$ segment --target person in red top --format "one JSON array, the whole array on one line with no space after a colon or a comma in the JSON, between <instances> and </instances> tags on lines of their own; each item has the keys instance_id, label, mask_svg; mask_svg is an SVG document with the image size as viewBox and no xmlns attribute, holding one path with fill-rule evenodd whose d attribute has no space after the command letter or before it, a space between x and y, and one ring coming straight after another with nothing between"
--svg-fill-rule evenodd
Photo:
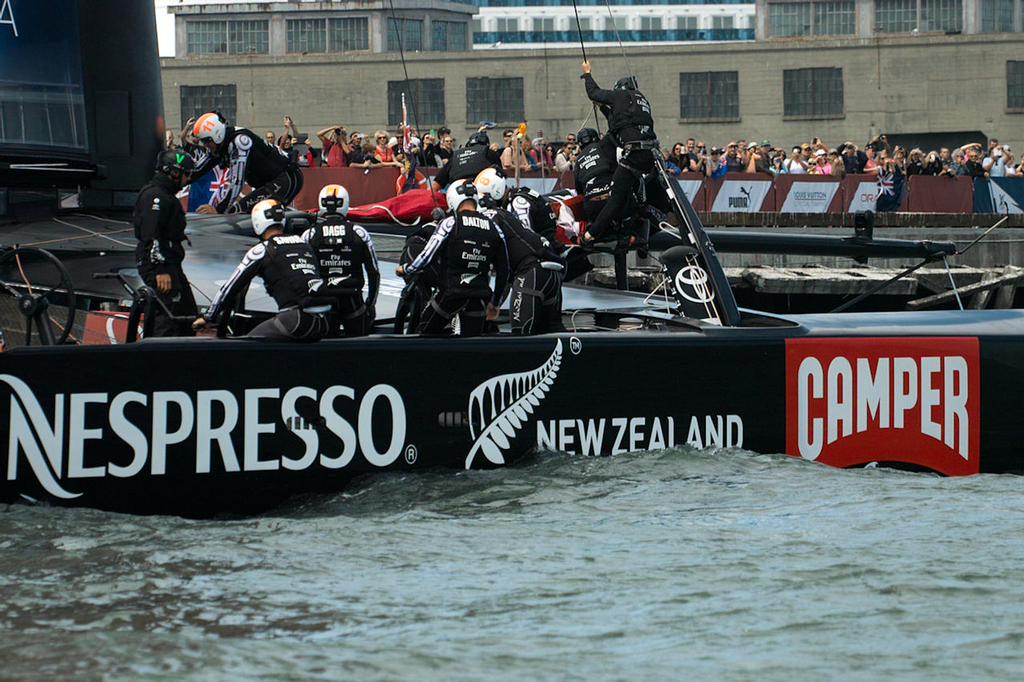
<instances>
[{"instance_id":1,"label":"person in red top","mask_svg":"<svg viewBox=\"0 0 1024 682\"><path fill-rule=\"evenodd\" d=\"M375 134L375 140L376 144L373 155L380 163L381 166L392 166L401 168L403 164L396 159L389 143L389 134L384 130L378 130Z\"/></svg>"},{"instance_id":2,"label":"person in red top","mask_svg":"<svg viewBox=\"0 0 1024 682\"><path fill-rule=\"evenodd\" d=\"M352 150L349 144L347 133L343 126L330 126L317 133L317 137L323 142L322 156L326 162L326 166L334 168L348 166L348 160Z\"/></svg>"}]
</instances>

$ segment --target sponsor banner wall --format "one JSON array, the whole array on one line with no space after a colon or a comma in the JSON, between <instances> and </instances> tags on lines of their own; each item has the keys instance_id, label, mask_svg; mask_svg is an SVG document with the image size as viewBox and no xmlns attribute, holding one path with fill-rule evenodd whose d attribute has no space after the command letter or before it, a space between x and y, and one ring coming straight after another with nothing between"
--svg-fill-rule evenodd
<instances>
[{"instance_id":1,"label":"sponsor banner wall","mask_svg":"<svg viewBox=\"0 0 1024 682\"><path fill-rule=\"evenodd\" d=\"M809 213L874 210L879 185L873 175L848 175L837 183L835 179L783 174L770 180L759 174L730 174L714 180L692 173L680 175L679 183L695 210L715 212L782 212ZM1024 213L1024 178L971 179L966 177L926 176L907 177L899 210L929 213ZM390 167L366 172L361 168L317 168L303 168L304 186L292 205L299 210L316 209L319 190L326 184L340 183L349 190L353 207L394 198L398 170ZM574 188L572 172L543 176L537 171L521 176L521 182L543 193ZM196 183L202 196L190 200L188 190L181 195L183 208L194 210L199 204L215 202L215 191L227 180L211 174L207 182ZM429 178L438 172L433 168L422 168L422 172Z\"/></svg>"},{"instance_id":2,"label":"sponsor banner wall","mask_svg":"<svg viewBox=\"0 0 1024 682\"><path fill-rule=\"evenodd\" d=\"M908 176L905 190L906 198L901 210L907 210L912 212L941 213L971 213L973 203L971 178L964 176Z\"/></svg>"},{"instance_id":3,"label":"sponsor banner wall","mask_svg":"<svg viewBox=\"0 0 1024 682\"><path fill-rule=\"evenodd\" d=\"M1007 214L1024 212L1024 178L1014 177L989 178L973 178L973 211L980 213L994 213Z\"/></svg>"},{"instance_id":4,"label":"sponsor banner wall","mask_svg":"<svg viewBox=\"0 0 1024 682\"><path fill-rule=\"evenodd\" d=\"M775 209L781 212L810 213L841 212L843 207L840 181L836 178L805 175L795 175L783 174L775 178Z\"/></svg>"},{"instance_id":5,"label":"sponsor banner wall","mask_svg":"<svg viewBox=\"0 0 1024 682\"><path fill-rule=\"evenodd\" d=\"M842 180L842 194L846 212L854 213L862 211L875 211L878 192L878 184L874 177L869 175L849 175Z\"/></svg>"},{"instance_id":6,"label":"sponsor banner wall","mask_svg":"<svg viewBox=\"0 0 1024 682\"><path fill-rule=\"evenodd\" d=\"M706 189L711 212L750 212L773 211L775 206L773 180L766 180L763 174L734 173L715 179L706 181Z\"/></svg>"},{"instance_id":7,"label":"sponsor banner wall","mask_svg":"<svg viewBox=\"0 0 1024 682\"><path fill-rule=\"evenodd\" d=\"M705 178L699 174L693 173L687 173L682 175L678 181L681 188L695 210L700 211L706 210Z\"/></svg>"}]
</instances>

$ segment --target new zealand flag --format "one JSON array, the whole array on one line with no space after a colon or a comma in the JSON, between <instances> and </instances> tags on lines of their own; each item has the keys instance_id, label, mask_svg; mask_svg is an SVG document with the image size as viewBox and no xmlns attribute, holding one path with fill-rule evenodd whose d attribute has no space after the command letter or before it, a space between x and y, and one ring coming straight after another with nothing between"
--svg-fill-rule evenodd
<instances>
[{"instance_id":1,"label":"new zealand flag","mask_svg":"<svg viewBox=\"0 0 1024 682\"><path fill-rule=\"evenodd\" d=\"M223 197L227 189L229 169L223 169L218 166L202 177L192 183L189 188L188 212L196 212L201 205L207 204L216 206Z\"/></svg>"},{"instance_id":2,"label":"new zealand flag","mask_svg":"<svg viewBox=\"0 0 1024 682\"><path fill-rule=\"evenodd\" d=\"M877 185L878 193L876 203L876 212L892 212L898 210L901 203L905 179L905 175L899 170L893 171L879 170L877 177Z\"/></svg>"}]
</instances>

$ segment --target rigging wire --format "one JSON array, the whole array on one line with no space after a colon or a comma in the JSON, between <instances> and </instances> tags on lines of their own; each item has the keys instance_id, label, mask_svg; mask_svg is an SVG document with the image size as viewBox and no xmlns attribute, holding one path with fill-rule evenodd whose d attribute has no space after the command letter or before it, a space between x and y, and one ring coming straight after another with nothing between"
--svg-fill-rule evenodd
<instances>
[{"instance_id":1,"label":"rigging wire","mask_svg":"<svg viewBox=\"0 0 1024 682\"><path fill-rule=\"evenodd\" d=\"M573 0L573 6L575 14L581 50L584 62L588 61L585 49L585 46L582 34L582 29L576 0ZM600 128L597 116L597 107L595 102L591 101L592 107L591 113L584 119L583 124L577 127L577 132L586 126L592 115L595 121L595 128L600 134Z\"/></svg>"},{"instance_id":2,"label":"rigging wire","mask_svg":"<svg viewBox=\"0 0 1024 682\"><path fill-rule=\"evenodd\" d=\"M406 88L409 92L412 101L411 106L412 111L413 127L419 131L418 117L417 112L417 97L413 94L410 86L411 82L408 73L407 63L404 53L404 47L394 4L394 0L389 0L391 11L392 27L395 32L404 74ZM439 208L437 202L436 194L433 190L431 185L428 184L427 188L430 192L431 199L435 209ZM403 133L407 132L404 129L405 122L403 120ZM412 167L412 172L415 177L415 169ZM433 178L428 178L428 182L432 182ZM420 143L422 146L422 138L420 138ZM407 153L404 147L402 151Z\"/></svg>"},{"instance_id":3,"label":"rigging wire","mask_svg":"<svg viewBox=\"0 0 1024 682\"><path fill-rule=\"evenodd\" d=\"M636 82L635 76L626 56L623 44L620 37L610 5L609 0L605 0L605 4L607 9L611 25L614 32L626 67L627 75L631 77Z\"/></svg>"}]
</instances>

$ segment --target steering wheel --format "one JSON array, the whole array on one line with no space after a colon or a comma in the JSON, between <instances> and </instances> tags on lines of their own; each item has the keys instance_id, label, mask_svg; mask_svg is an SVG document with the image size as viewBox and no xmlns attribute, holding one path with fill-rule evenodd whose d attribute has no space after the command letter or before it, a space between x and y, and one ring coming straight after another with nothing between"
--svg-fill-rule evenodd
<instances>
[{"instance_id":1,"label":"steering wheel","mask_svg":"<svg viewBox=\"0 0 1024 682\"><path fill-rule=\"evenodd\" d=\"M25 317L25 345L31 345L35 323L35 333L41 345L65 344L70 334L74 323L76 298L70 275L61 261L50 252L36 247L19 247L0 253L0 292L16 299L18 311Z\"/></svg>"}]
</instances>

